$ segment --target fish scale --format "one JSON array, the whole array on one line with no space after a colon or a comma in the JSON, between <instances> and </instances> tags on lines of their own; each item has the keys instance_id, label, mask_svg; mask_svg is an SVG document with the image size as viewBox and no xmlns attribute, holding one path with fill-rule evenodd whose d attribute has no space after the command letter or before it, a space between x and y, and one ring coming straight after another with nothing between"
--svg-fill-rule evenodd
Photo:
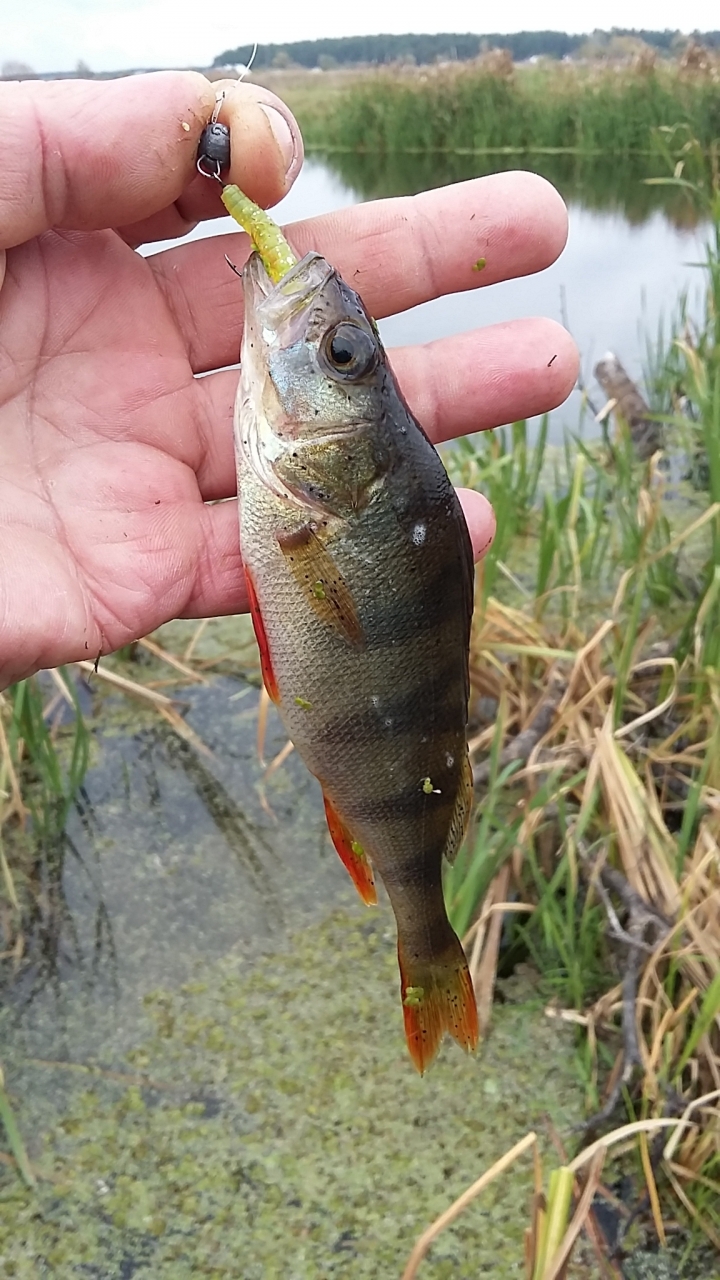
<instances>
[{"instance_id":1,"label":"fish scale","mask_svg":"<svg viewBox=\"0 0 720 1280\"><path fill-rule=\"evenodd\" d=\"M265 681L301 757L322 786L332 839L365 901L374 901L373 868L384 882L397 922L402 1004L408 1048L420 1071L430 1063L446 1030L466 1049L477 1043L477 1012L464 953L448 921L442 891L442 858L454 856L466 826L472 789L466 743L469 635L473 587L472 549L462 511L440 459L399 394L376 328L358 296L318 254L310 254L273 285L256 253L244 268L245 323L236 425L242 551Z\"/></svg>"}]
</instances>

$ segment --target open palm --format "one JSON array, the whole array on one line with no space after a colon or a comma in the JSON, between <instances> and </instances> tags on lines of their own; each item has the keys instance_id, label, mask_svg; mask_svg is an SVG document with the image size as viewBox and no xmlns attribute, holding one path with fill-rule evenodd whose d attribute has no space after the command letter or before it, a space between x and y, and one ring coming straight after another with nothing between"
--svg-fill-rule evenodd
<instances>
[{"instance_id":1,"label":"open palm","mask_svg":"<svg viewBox=\"0 0 720 1280\"><path fill-rule=\"evenodd\" d=\"M224 563L231 544L223 535L235 517L203 503L230 490L229 477L218 474L213 416L221 409L226 425L231 402L215 407L208 383L194 379L183 337L150 264L110 231L87 234L50 232L11 253L0 301L2 449L0 504L3 514L2 559L15 570L4 590L4 607L26 630L20 667L35 667L112 649L182 612L202 610L202 597L223 596Z\"/></svg>"},{"instance_id":2,"label":"open palm","mask_svg":"<svg viewBox=\"0 0 720 1280\"><path fill-rule=\"evenodd\" d=\"M49 229L8 250L0 301L0 686L39 668L110 651L173 617L217 615L246 608L234 500L235 484L231 421L236 383L242 312L241 288L223 260L230 239L237 263L248 254L244 236L200 240L145 259L126 243L127 232L82 229L87 221L78 215L66 229ZM483 283L539 269L554 259L565 240L564 210L554 190L532 175L510 173L407 199L365 205L290 228L290 238L299 253L317 248L359 288L371 312L380 317L442 293L476 286L472 264L482 252L489 262ZM533 319L392 353L393 366L413 410L436 441L549 408L565 397L575 377L575 352L567 334L549 321ZM466 509L477 548L491 537L492 518L483 499L467 496Z\"/></svg>"}]
</instances>

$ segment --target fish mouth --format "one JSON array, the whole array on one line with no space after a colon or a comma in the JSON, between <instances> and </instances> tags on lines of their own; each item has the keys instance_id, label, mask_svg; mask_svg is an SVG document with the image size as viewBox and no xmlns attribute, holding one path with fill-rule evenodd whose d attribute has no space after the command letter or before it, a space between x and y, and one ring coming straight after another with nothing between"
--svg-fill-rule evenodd
<instances>
[{"instance_id":1,"label":"fish mouth","mask_svg":"<svg viewBox=\"0 0 720 1280\"><path fill-rule=\"evenodd\" d=\"M271 344L281 326L287 334L288 327L293 328L293 321L303 317L312 301L334 275L335 271L320 254L310 251L276 284L270 279L258 252L253 252L243 270L246 323L257 329L265 342Z\"/></svg>"}]
</instances>

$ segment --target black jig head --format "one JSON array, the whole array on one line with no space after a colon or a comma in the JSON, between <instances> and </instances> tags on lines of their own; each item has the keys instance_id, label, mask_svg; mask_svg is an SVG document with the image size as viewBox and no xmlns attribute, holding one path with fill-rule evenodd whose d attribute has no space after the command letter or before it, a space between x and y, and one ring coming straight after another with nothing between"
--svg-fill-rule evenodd
<instances>
[{"instance_id":1,"label":"black jig head","mask_svg":"<svg viewBox=\"0 0 720 1280\"><path fill-rule=\"evenodd\" d=\"M222 171L229 169L231 156L230 151L230 131L228 127L216 120L212 120L201 132L198 148L197 159L197 169L203 176L214 178L221 182L220 175Z\"/></svg>"}]
</instances>

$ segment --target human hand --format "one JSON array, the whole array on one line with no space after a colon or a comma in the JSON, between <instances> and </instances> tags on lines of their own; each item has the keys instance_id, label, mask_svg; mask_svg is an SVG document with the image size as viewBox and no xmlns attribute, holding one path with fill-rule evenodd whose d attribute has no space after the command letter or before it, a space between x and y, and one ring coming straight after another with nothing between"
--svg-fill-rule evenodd
<instances>
[{"instance_id":1,"label":"human hand","mask_svg":"<svg viewBox=\"0 0 720 1280\"><path fill-rule=\"evenodd\" d=\"M212 616L247 609L234 502L214 502L236 494L231 420L238 372L224 367L237 361L243 319L239 285L224 261L226 237L200 239L145 260L129 246L183 234L195 220L224 214L217 185L194 174L198 137L214 106L215 88L192 73L162 73L112 82L0 86L0 130L6 167L0 179L0 245L8 247L0 299L0 688L38 669L111 651L174 617ZM312 248L324 254L356 288L377 319L442 294L540 270L555 259L566 241L566 210L554 189L535 175L516 173L480 179L413 197L376 202L300 223L290 229L291 244L301 254ZM577 355L567 331L548 319L507 323L390 355L410 407L435 442L548 410L564 400L575 380ZM279 200L299 170L303 149L289 113L282 154L257 99L278 102L255 86L241 85L228 103L233 143L231 179L264 206ZM481 494L460 493L477 555L492 539L493 513ZM231 255L239 264L249 249L234 234ZM470 268L481 253L489 263L481 275Z\"/></svg>"}]
</instances>

